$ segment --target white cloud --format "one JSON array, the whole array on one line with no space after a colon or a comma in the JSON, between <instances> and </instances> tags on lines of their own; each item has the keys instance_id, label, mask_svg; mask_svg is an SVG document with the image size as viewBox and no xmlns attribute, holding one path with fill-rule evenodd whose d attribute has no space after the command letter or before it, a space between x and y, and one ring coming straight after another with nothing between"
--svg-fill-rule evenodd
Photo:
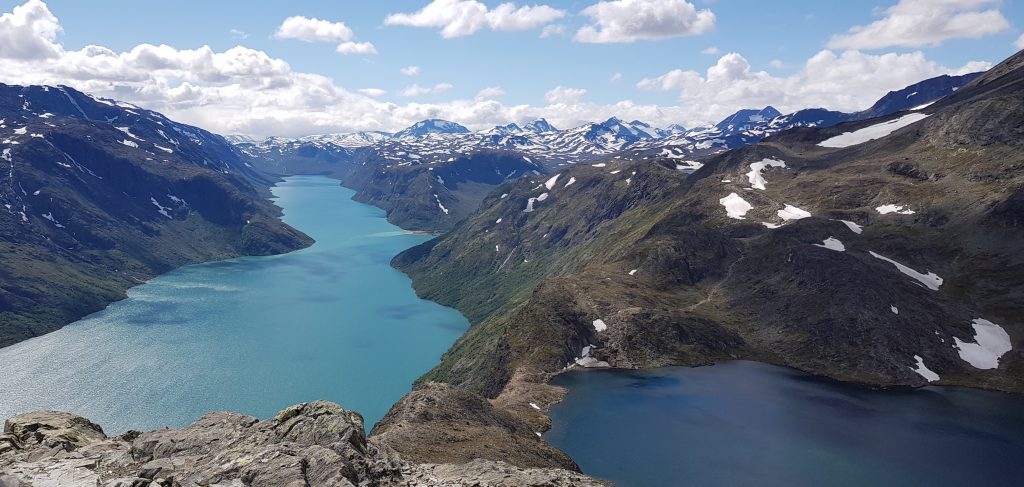
<instances>
[{"instance_id":1,"label":"white cloud","mask_svg":"<svg viewBox=\"0 0 1024 487\"><path fill-rule=\"evenodd\" d=\"M406 97L413 97L425 94L432 94L443 93L449 91L453 88L453 85L446 83L440 83L430 87L422 87L417 84L413 84L402 91L399 95Z\"/></svg>"},{"instance_id":2,"label":"white cloud","mask_svg":"<svg viewBox=\"0 0 1024 487\"><path fill-rule=\"evenodd\" d=\"M377 50L373 44L369 42L354 42L350 41L338 45L335 51L343 55L356 54L377 54Z\"/></svg>"},{"instance_id":3,"label":"white cloud","mask_svg":"<svg viewBox=\"0 0 1024 487\"><path fill-rule=\"evenodd\" d=\"M560 104L565 105L570 105L579 104L581 98L587 91L586 89L578 88L569 88L558 86L545 93L544 98L549 104L556 105Z\"/></svg>"},{"instance_id":4,"label":"white cloud","mask_svg":"<svg viewBox=\"0 0 1024 487\"><path fill-rule=\"evenodd\" d=\"M778 59L773 59L768 63L770 67L777 69L782 69L786 67L786 64L782 61Z\"/></svg>"},{"instance_id":5,"label":"white cloud","mask_svg":"<svg viewBox=\"0 0 1024 487\"><path fill-rule=\"evenodd\" d=\"M417 66L407 66L409 67L404 67L399 70L401 74L408 76L416 76L420 74L420 68Z\"/></svg>"},{"instance_id":6,"label":"white cloud","mask_svg":"<svg viewBox=\"0 0 1024 487\"><path fill-rule=\"evenodd\" d=\"M592 23L579 29L575 36L575 41L591 43L625 43L637 41L697 35L710 31L715 25L715 14L707 9L698 11L692 3L684 0L607 0L601 1L582 10L581 14L590 18Z\"/></svg>"},{"instance_id":7,"label":"white cloud","mask_svg":"<svg viewBox=\"0 0 1024 487\"><path fill-rule=\"evenodd\" d=\"M777 77L766 72L753 70L746 59L738 53L729 53L723 56L703 74L692 70L675 69L655 78L644 79L636 84L640 90L679 91L683 109L692 114L705 113L706 121L716 121L740 108L762 107L771 104L785 113L803 108L824 107L835 110L854 111L866 108L889 91L899 89L922 80L943 74L960 74L988 69L992 63L973 61L957 68L944 67L926 59L922 52L899 54L870 55L857 51L847 51L839 54L824 49L809 59L798 73L787 77Z\"/></svg>"},{"instance_id":8,"label":"white cloud","mask_svg":"<svg viewBox=\"0 0 1024 487\"><path fill-rule=\"evenodd\" d=\"M233 37L237 39L247 39L249 36L249 34L241 30L234 28L233 28L229 30L229 34Z\"/></svg>"},{"instance_id":9,"label":"white cloud","mask_svg":"<svg viewBox=\"0 0 1024 487\"><path fill-rule=\"evenodd\" d=\"M541 38L558 37L566 35L566 28L564 25L556 24L549 24L544 27L541 32L539 36Z\"/></svg>"},{"instance_id":10,"label":"white cloud","mask_svg":"<svg viewBox=\"0 0 1024 487\"><path fill-rule=\"evenodd\" d=\"M701 53L707 55L717 55L721 52L719 48L717 47L711 46L713 47L709 47L702 50Z\"/></svg>"},{"instance_id":11,"label":"white cloud","mask_svg":"<svg viewBox=\"0 0 1024 487\"><path fill-rule=\"evenodd\" d=\"M610 77L609 81L613 82L617 82L622 80L623 76L621 72L616 72Z\"/></svg>"},{"instance_id":12,"label":"white cloud","mask_svg":"<svg viewBox=\"0 0 1024 487\"><path fill-rule=\"evenodd\" d=\"M342 22L332 22L325 20L300 16L292 16L285 19L274 34L275 38L286 39L294 39L309 42L340 42L352 40L353 31Z\"/></svg>"},{"instance_id":13,"label":"white cloud","mask_svg":"<svg viewBox=\"0 0 1024 487\"><path fill-rule=\"evenodd\" d=\"M483 89L478 92L475 98L477 100L483 100L497 98L505 95L507 93L500 87L495 86L493 87L487 87Z\"/></svg>"},{"instance_id":14,"label":"white cloud","mask_svg":"<svg viewBox=\"0 0 1024 487\"><path fill-rule=\"evenodd\" d=\"M389 14L385 19L385 25L395 25L440 28L442 37L451 38L469 35L485 28L496 31L515 31L532 29L551 22L565 16L566 12L546 5L539 5L518 7L512 3L503 3L492 9L477 0L434 0L417 12Z\"/></svg>"},{"instance_id":15,"label":"white cloud","mask_svg":"<svg viewBox=\"0 0 1024 487\"><path fill-rule=\"evenodd\" d=\"M1024 49L1024 34L1022 34L1016 41L1014 45L1017 49Z\"/></svg>"},{"instance_id":16,"label":"white cloud","mask_svg":"<svg viewBox=\"0 0 1024 487\"><path fill-rule=\"evenodd\" d=\"M242 45L221 52L204 45L193 49L144 44L120 52L98 45L69 51L55 40L61 26L38 1L30 1L23 6L37 9L29 16L24 8L0 18L0 58L4 58L0 82L19 84L66 84L95 95L127 101L219 133L290 136L364 130L397 131L425 118L445 118L475 129L544 117L559 127L571 127L615 115L625 119L640 119L661 127L675 122L689 126L716 120L739 108L772 104L784 111L815 105L847 110L863 109L886 92L939 74L984 68L988 63L969 63L958 68L947 68L926 59L922 53L868 55L855 51L839 53L821 51L789 77L777 77L751 69L744 57L729 53L704 72L677 70L640 82L640 87L676 91L680 101L671 105L639 104L626 99L613 103L584 102L585 88L556 87L546 94L544 104L506 104L494 98L449 99L432 103L411 100L401 104L377 98L386 94L380 88L347 89L324 75L294 71L288 62ZM443 83L413 90L419 92L442 93L453 88ZM26 18L44 19L44 25L25 31ZM10 49L11 39L17 39L19 49ZM43 46L43 49L23 50L23 46Z\"/></svg>"},{"instance_id":17,"label":"white cloud","mask_svg":"<svg viewBox=\"0 0 1024 487\"><path fill-rule=\"evenodd\" d=\"M63 31L57 18L51 13L45 3L39 0L29 0L25 4L14 7L12 13L4 13L0 18L0 58L24 60L56 58L61 56L65 50L56 41L57 35Z\"/></svg>"},{"instance_id":18,"label":"white cloud","mask_svg":"<svg viewBox=\"0 0 1024 487\"><path fill-rule=\"evenodd\" d=\"M946 40L957 38L977 38L1005 30L1011 25L997 8L984 9L989 6L1000 4L999 0L900 0L897 4L885 10L885 17L868 25L852 27L846 34L836 35L827 43L830 49L876 49L895 46L904 47L916 47L937 46Z\"/></svg>"},{"instance_id":19,"label":"white cloud","mask_svg":"<svg viewBox=\"0 0 1024 487\"><path fill-rule=\"evenodd\" d=\"M365 88L357 90L358 92L371 97L379 97L387 94L387 91L382 89L376 88Z\"/></svg>"}]
</instances>

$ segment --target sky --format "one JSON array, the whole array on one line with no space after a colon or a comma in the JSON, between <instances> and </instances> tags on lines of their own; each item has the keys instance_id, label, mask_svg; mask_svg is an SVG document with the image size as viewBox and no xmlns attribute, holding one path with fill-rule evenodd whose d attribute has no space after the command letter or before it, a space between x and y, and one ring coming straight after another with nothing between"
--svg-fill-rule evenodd
<instances>
[{"instance_id":1,"label":"sky","mask_svg":"<svg viewBox=\"0 0 1024 487\"><path fill-rule=\"evenodd\" d=\"M933 76L984 70L1024 47L1024 0L851 0L842 2L713 0L604 0L505 2L469 0L252 2L244 1L0 0L0 82L15 84L65 84L99 96L127 101L222 134L294 136L364 130L396 131L424 118L443 118L477 129L545 117L561 129L614 116L664 127L675 122L689 127L716 122L736 110L771 105L784 112L811 107L850 111L866 108L885 93Z\"/></svg>"}]
</instances>

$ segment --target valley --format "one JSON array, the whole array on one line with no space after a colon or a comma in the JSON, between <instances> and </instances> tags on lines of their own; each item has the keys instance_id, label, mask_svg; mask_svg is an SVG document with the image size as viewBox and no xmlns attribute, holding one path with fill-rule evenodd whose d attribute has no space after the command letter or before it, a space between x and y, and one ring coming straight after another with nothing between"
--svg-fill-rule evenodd
<instances>
[{"instance_id":1,"label":"valley","mask_svg":"<svg viewBox=\"0 0 1024 487\"><path fill-rule=\"evenodd\" d=\"M412 64L396 69L408 87L342 89L328 76L296 72L283 60L240 46L219 53L208 45L186 52L148 44L120 54L93 44L74 52L56 44L47 61L71 70L89 58L89 83L0 82L0 416L0 487L371 486L428 485L534 486L761 485L1010 485L1020 477L1024 344L1024 50L996 63L972 62L954 70L908 53L877 56L894 72L869 100L851 90L837 97L812 71L825 58L866 62L859 51L821 51L798 69L772 59L773 70L798 70L788 78L754 70L738 53L724 54L705 72L675 70L630 82L641 92L678 91L674 106L580 102L588 90L559 85L546 93L543 111L492 85L450 106L419 101L457 88ZM292 15L266 41L334 42L336 55L377 55L377 48L341 23ZM51 40L62 31L41 0L31 0L0 17L0 33L22 31ZM461 28L513 31L552 7L465 3L483 16ZM613 26L579 28L573 43L612 44ZM432 4L417 14L388 14L383 25L428 26ZM130 76L102 85L118 62L135 63ZM676 115L706 108L718 121L691 123ZM579 14L592 19L628 0L609 0ZM857 68L827 73L852 84L864 87ZM143 106L89 93L93 85L137 101ZM0 59L23 63L0 34ZM537 39L567 37L552 24ZM331 133L341 112L351 130ZM441 39L470 35L449 25ZM173 96L158 104L156 93L172 85ZM195 126L143 107L161 107ZM606 82L625 91L618 71ZM742 77L717 87L717 77Z\"/></svg>"}]
</instances>

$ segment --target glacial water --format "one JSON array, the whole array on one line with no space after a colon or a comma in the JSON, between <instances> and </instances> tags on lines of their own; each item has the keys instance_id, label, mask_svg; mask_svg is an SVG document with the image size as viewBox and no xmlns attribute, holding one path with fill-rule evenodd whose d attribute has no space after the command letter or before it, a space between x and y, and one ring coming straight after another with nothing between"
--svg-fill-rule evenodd
<instances>
[{"instance_id":1,"label":"glacial water","mask_svg":"<svg viewBox=\"0 0 1024 487\"><path fill-rule=\"evenodd\" d=\"M243 258L183 267L129 290L129 297L60 330L0 350L0 419L29 410L52 409L74 412L101 424L108 433L187 425L208 411L237 411L264 418L291 404L324 398L364 414L368 430L411 386L411 382L438 362L440 356L469 325L457 311L415 297L408 278L388 265L391 258L402 250L427 240L427 236L411 234L388 223L382 210L350 200L353 192L324 177L291 177L272 190L284 213L284 220L317 240L313 247L279 256Z\"/></svg>"},{"instance_id":2,"label":"glacial water","mask_svg":"<svg viewBox=\"0 0 1024 487\"><path fill-rule=\"evenodd\" d=\"M969 389L934 387L913 391L880 391L832 383L789 369L739 360L701 368L672 368L644 371L577 371L557 377L555 383L569 388L567 399L552 410L553 428L543 437L570 454L586 473L615 481L623 487L664 486L1000 486L1021 485L1024 471L1024 397Z\"/></svg>"}]
</instances>

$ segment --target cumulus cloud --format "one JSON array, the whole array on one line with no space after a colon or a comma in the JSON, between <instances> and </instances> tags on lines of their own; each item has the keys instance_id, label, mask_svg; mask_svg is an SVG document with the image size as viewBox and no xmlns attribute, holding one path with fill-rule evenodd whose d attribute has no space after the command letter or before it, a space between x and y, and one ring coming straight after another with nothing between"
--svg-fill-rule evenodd
<instances>
[{"instance_id":1,"label":"cumulus cloud","mask_svg":"<svg viewBox=\"0 0 1024 487\"><path fill-rule=\"evenodd\" d=\"M286 61L241 45L220 52L205 45L194 49L145 44L121 51L93 45L70 51L56 41L61 26L40 1L30 0L15 11L0 17L0 56L3 60L0 82L19 84L66 84L94 95L124 100L219 133L290 136L365 130L397 131L427 117L449 119L475 129L544 117L562 128L615 116L627 119L639 119L662 127L674 122L689 126L714 121L739 108L772 104L785 111L814 106L848 110L863 109L886 92L941 73L983 69L988 63L971 63L949 69L926 59L922 52L874 56L856 52L821 51L789 77L777 77L752 69L740 54L727 54L706 71L676 70L639 82L642 88L674 91L680 100L672 105L640 104L625 100L609 104L585 101L586 89L558 86L546 93L542 104L505 104L494 95L425 103L413 99L401 104L377 98L387 94L379 88L347 89L329 77L294 70ZM443 83L413 89L414 94L443 93L453 88ZM46 23L25 30L29 19ZM12 39L18 39L18 49L10 48Z\"/></svg>"},{"instance_id":2,"label":"cumulus cloud","mask_svg":"<svg viewBox=\"0 0 1024 487\"><path fill-rule=\"evenodd\" d=\"M379 97L387 94L387 91L382 89L376 88L365 88L357 90L358 92L371 97Z\"/></svg>"},{"instance_id":3,"label":"cumulus cloud","mask_svg":"<svg viewBox=\"0 0 1024 487\"><path fill-rule=\"evenodd\" d=\"M778 59L774 59L769 62L769 66L776 69L782 69L786 67L786 64L782 61Z\"/></svg>"},{"instance_id":4,"label":"cumulus cloud","mask_svg":"<svg viewBox=\"0 0 1024 487\"><path fill-rule=\"evenodd\" d=\"M30 0L24 4L14 7L12 12L3 14L0 18L0 58L20 60L45 59L60 57L64 51L60 44L56 40L57 35L63 31L57 19L43 2L39 0Z\"/></svg>"},{"instance_id":5,"label":"cumulus cloud","mask_svg":"<svg viewBox=\"0 0 1024 487\"><path fill-rule=\"evenodd\" d=\"M424 87L414 84L408 87L401 92L400 95L406 97L413 97L426 94L432 94L443 93L449 91L453 88L453 85L448 83L439 83L433 86Z\"/></svg>"},{"instance_id":6,"label":"cumulus cloud","mask_svg":"<svg viewBox=\"0 0 1024 487\"><path fill-rule=\"evenodd\" d=\"M586 89L578 88L569 88L558 86L545 93L544 98L549 104L556 105L569 105L578 104L581 98L587 91Z\"/></svg>"},{"instance_id":7,"label":"cumulus cloud","mask_svg":"<svg viewBox=\"0 0 1024 487\"><path fill-rule=\"evenodd\" d=\"M1016 41L1014 45L1017 49L1024 49L1024 34L1022 34Z\"/></svg>"},{"instance_id":8,"label":"cumulus cloud","mask_svg":"<svg viewBox=\"0 0 1024 487\"><path fill-rule=\"evenodd\" d=\"M389 14L385 19L385 25L396 25L420 27L440 28L442 37L451 38L469 35L485 28L495 31L516 31L532 29L566 16L566 12L546 5L539 5L518 7L512 3L503 3L492 9L477 0L434 0L417 12Z\"/></svg>"},{"instance_id":9,"label":"cumulus cloud","mask_svg":"<svg viewBox=\"0 0 1024 487\"><path fill-rule=\"evenodd\" d=\"M408 66L400 69L400 73L407 76L416 76L420 74L420 68L417 66Z\"/></svg>"},{"instance_id":10,"label":"cumulus cloud","mask_svg":"<svg viewBox=\"0 0 1024 487\"><path fill-rule=\"evenodd\" d=\"M475 98L477 100L483 100L497 98L505 95L506 94L505 90L500 87L495 86L493 87L487 87L483 89L478 92Z\"/></svg>"},{"instance_id":11,"label":"cumulus cloud","mask_svg":"<svg viewBox=\"0 0 1024 487\"><path fill-rule=\"evenodd\" d=\"M339 44L336 48L336 52L344 55L357 54L376 54L378 53L374 45L369 42L354 42L350 41Z\"/></svg>"},{"instance_id":12,"label":"cumulus cloud","mask_svg":"<svg viewBox=\"0 0 1024 487\"><path fill-rule=\"evenodd\" d=\"M934 76L980 71L992 67L990 62L973 61L956 68L947 68L927 59L922 52L900 54L892 53L877 55L866 54L859 51L847 51L837 54L830 50L822 50L809 59L798 73L787 77L777 77L766 72L753 70L747 60L739 53L727 53L703 73L691 70L674 69L658 77L644 79L637 83L637 88L646 90L676 91L680 93L680 101L692 111L703 110L712 121L721 118L741 107L761 107L771 104L784 112L813 107L824 107L835 110L854 111L866 108L886 93Z\"/></svg>"},{"instance_id":13,"label":"cumulus cloud","mask_svg":"<svg viewBox=\"0 0 1024 487\"><path fill-rule=\"evenodd\" d=\"M623 76L621 72L616 72L610 77L609 81L613 82L617 82L621 80L622 80Z\"/></svg>"},{"instance_id":14,"label":"cumulus cloud","mask_svg":"<svg viewBox=\"0 0 1024 487\"><path fill-rule=\"evenodd\" d=\"M294 39L307 42L339 42L352 40L353 31L342 22L333 22L325 20L300 16L292 16L285 19L274 34L277 39Z\"/></svg>"},{"instance_id":15,"label":"cumulus cloud","mask_svg":"<svg viewBox=\"0 0 1024 487\"><path fill-rule=\"evenodd\" d=\"M249 34L241 30L234 28L233 28L229 30L229 34L233 37L237 39L247 39L249 36Z\"/></svg>"},{"instance_id":16,"label":"cumulus cloud","mask_svg":"<svg viewBox=\"0 0 1024 487\"><path fill-rule=\"evenodd\" d=\"M852 27L847 33L835 36L827 43L830 49L876 49L895 46L904 47L917 47L936 46L949 39L960 38L977 38L1003 31L1011 25L997 8L986 8L998 4L1000 0L900 0L897 4L885 10L885 17L868 25Z\"/></svg>"},{"instance_id":17,"label":"cumulus cloud","mask_svg":"<svg viewBox=\"0 0 1024 487\"><path fill-rule=\"evenodd\" d=\"M698 11L692 3L684 0L608 0L599 2L584 9L579 13L590 18L591 24L581 27L574 36L575 41L590 43L627 43L639 40L648 40L697 35L710 31L715 26L715 14L707 9Z\"/></svg>"}]
</instances>

